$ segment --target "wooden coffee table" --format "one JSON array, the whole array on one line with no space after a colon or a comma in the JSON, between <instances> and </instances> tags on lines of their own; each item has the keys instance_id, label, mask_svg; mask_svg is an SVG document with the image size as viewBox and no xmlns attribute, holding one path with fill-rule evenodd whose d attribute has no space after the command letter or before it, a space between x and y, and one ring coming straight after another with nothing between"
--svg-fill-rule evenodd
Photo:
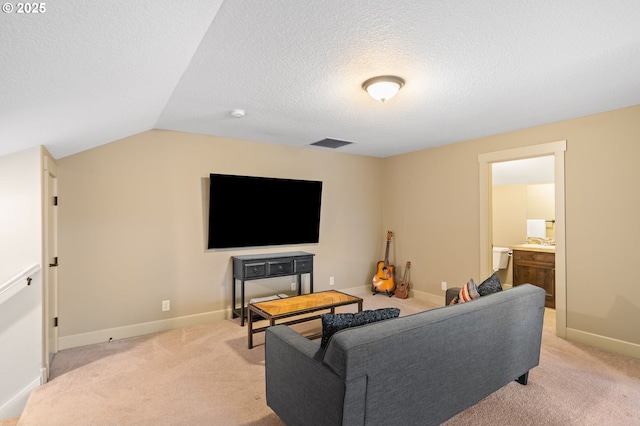
<instances>
[{"instance_id":1,"label":"wooden coffee table","mask_svg":"<svg viewBox=\"0 0 640 426\"><path fill-rule=\"evenodd\" d=\"M248 305L248 348L253 349L253 334L265 331L268 326L253 329L253 313L269 321L269 326L276 325L276 320L302 315L323 310L328 310L332 313L335 313L335 308L341 306L352 304L358 304L358 312L362 311L363 300L361 298L349 295L338 291L332 290L321 292L255 303ZM309 321L320 318L322 314L316 314L278 323L288 325ZM315 334L307 338L316 338L321 336L321 334Z\"/></svg>"}]
</instances>

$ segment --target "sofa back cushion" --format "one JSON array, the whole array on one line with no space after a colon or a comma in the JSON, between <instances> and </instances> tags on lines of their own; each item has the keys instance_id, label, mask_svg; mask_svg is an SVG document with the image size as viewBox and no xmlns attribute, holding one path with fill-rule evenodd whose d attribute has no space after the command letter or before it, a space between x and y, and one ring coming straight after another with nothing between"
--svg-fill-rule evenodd
<instances>
[{"instance_id":1,"label":"sofa back cushion","mask_svg":"<svg viewBox=\"0 0 640 426\"><path fill-rule=\"evenodd\" d=\"M365 411L367 419L383 424L406 415L403 411L408 407L417 410L416 415L454 415L460 407L471 405L538 365L543 321L545 292L540 288L525 284L472 302L434 309L420 313L379 322L337 332L326 347L322 361L346 383L348 394L351 384L358 384L358 392L362 392L362 383L366 383Z\"/></svg>"}]
</instances>

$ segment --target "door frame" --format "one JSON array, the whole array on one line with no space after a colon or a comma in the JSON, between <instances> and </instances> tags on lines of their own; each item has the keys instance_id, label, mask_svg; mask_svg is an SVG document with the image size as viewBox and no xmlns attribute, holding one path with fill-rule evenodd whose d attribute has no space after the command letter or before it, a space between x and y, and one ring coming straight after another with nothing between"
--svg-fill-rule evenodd
<instances>
[{"instance_id":1,"label":"door frame","mask_svg":"<svg viewBox=\"0 0 640 426\"><path fill-rule=\"evenodd\" d=\"M556 268L555 272L556 288L556 335L566 339L567 317L566 259L565 220L565 162L566 140L559 141L479 154L478 155L479 168L480 214L480 266L481 276L490 276L492 269L492 204L491 200L492 194L492 163L552 155L554 156L554 164L556 228L555 236L556 244L555 256Z\"/></svg>"},{"instance_id":2,"label":"door frame","mask_svg":"<svg viewBox=\"0 0 640 426\"><path fill-rule=\"evenodd\" d=\"M54 323L54 319L58 317L58 286L57 267L49 266L58 255L57 250L58 235L57 222L57 209L53 202L53 198L57 196L57 165L50 156L44 155L44 215L43 222L44 226L43 275L43 328L42 332L43 346L43 365L45 369L43 381L48 381L50 366L53 356L59 350L58 341L58 328Z\"/></svg>"}]
</instances>

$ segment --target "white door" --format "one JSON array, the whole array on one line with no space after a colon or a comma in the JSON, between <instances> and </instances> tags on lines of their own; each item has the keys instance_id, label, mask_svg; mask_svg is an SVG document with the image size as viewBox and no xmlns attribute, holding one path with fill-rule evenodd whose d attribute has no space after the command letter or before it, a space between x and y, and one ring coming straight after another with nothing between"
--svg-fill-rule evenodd
<instances>
[{"instance_id":1,"label":"white door","mask_svg":"<svg viewBox=\"0 0 640 426\"><path fill-rule=\"evenodd\" d=\"M49 373L50 366L53 356L58 350L58 330L57 326L58 308L58 280L57 226L57 171L55 163L47 156L45 160L45 233L45 250L44 281L43 285L44 291L44 313L43 317L44 347L44 360L46 368L47 380Z\"/></svg>"}]
</instances>

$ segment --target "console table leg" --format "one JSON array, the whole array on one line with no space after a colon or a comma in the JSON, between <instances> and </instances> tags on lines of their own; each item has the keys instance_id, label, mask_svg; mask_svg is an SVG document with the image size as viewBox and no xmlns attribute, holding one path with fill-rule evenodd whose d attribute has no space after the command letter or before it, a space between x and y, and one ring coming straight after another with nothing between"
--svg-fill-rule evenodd
<instances>
[{"instance_id":1,"label":"console table leg","mask_svg":"<svg viewBox=\"0 0 640 426\"><path fill-rule=\"evenodd\" d=\"M236 312L236 281L235 277L232 277L232 319L237 317L238 316Z\"/></svg>"},{"instance_id":2,"label":"console table leg","mask_svg":"<svg viewBox=\"0 0 640 426\"><path fill-rule=\"evenodd\" d=\"M247 317L248 325L248 349L252 349L253 347L253 324L251 310L248 310L248 319Z\"/></svg>"},{"instance_id":3,"label":"console table leg","mask_svg":"<svg viewBox=\"0 0 640 426\"><path fill-rule=\"evenodd\" d=\"M241 326L244 326L245 314L245 285L244 280L241 280L241 310L240 308L241 314Z\"/></svg>"}]
</instances>

